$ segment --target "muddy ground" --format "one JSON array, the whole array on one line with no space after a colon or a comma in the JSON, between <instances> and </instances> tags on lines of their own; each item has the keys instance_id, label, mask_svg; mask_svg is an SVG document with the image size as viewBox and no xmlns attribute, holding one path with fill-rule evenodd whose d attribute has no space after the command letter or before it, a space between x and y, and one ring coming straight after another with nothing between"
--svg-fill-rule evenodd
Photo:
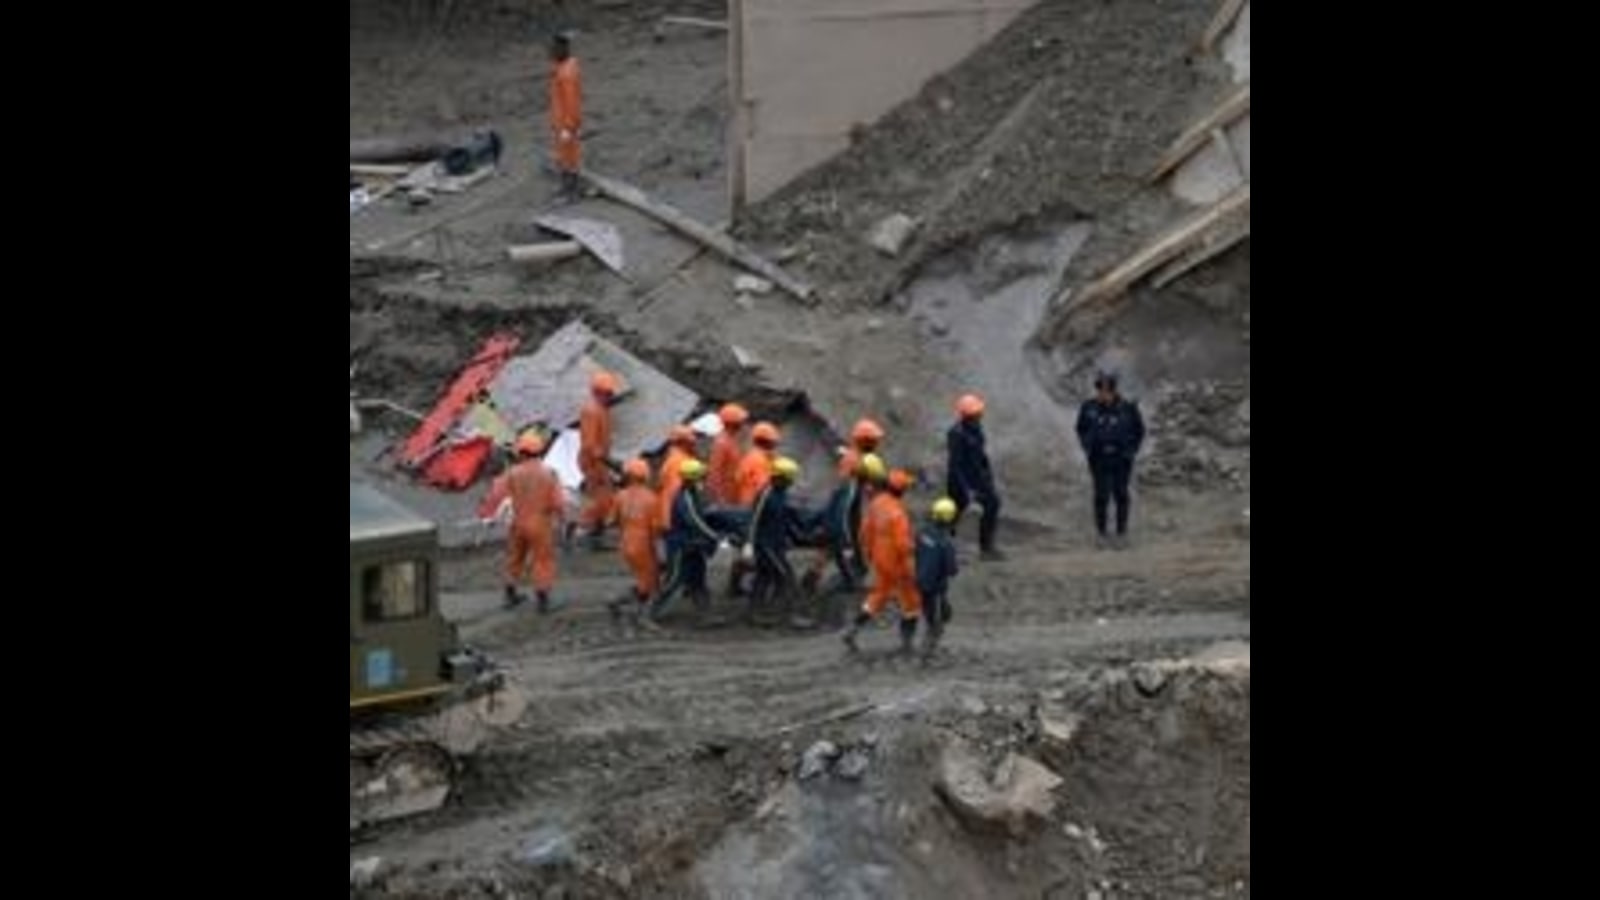
<instances>
[{"instance_id":1,"label":"muddy ground","mask_svg":"<svg viewBox=\"0 0 1600 900\"><path fill-rule=\"evenodd\" d=\"M505 661L534 700L525 719L469 764L461 791L444 810L354 841L351 860L380 859L376 876L351 892L375 896L909 896L1192 897L1249 896L1249 671L1190 673L1148 696L1130 686L1141 663L1249 638L1249 242L1155 294L1140 294L1121 317L1071 346L1030 346L1051 293L1095 232L1097 208L1121 198L1129 178L1222 83L1207 65L1137 33L1177 34L1208 15L1211 5L1152 0L1112 5L1062 0L1033 11L1018 66L984 64L931 88L863 139L864 155L813 175L734 226L767 249L795 248L791 266L824 289L821 306L732 291L733 271L646 219L593 198L567 212L610 220L624 233L628 263L621 279L586 257L533 273L504 262L504 245L533 236L532 215L552 208L553 183L533 157L543 113L541 39L559 19L578 30L593 134L586 160L712 223L725 217L723 37L680 29L658 42L647 4L464 2L433 4L351 2L351 137L495 127L509 142L504 170L475 190L416 212L388 204L351 218L351 351L357 393L424 409L489 332L513 327L531 347L574 315L712 400L739 399L781 418L798 398L841 427L865 413L890 426L890 460L940 476L951 399L968 388L989 396L992 451L1005 500L1006 563L977 563L966 523L956 619L943 653L928 665L885 657L893 632L872 632L862 658L846 658L835 634L742 627L643 635L616 628L603 607L629 583L615 557L580 552L563 559L560 592L569 607L548 618L497 609L497 548L451 550L443 579L464 634ZM1084 468L1069 429L1089 376L1098 365L1118 366L1152 427L1137 483L1133 548L1116 553L1094 549ZM941 748L958 739L992 757L1010 748L1047 762L1063 779L1055 809L1020 835L992 834L958 817L933 789ZM910 202L948 212L909 263L857 265L854 229L884 210ZM381 482L440 518L463 515L477 495L427 497L387 467L380 450L409 423L380 413L352 451L352 475ZM862 778L796 778L802 752L822 739L862 750L871 762ZM1039 711L1083 720L1067 751L1044 746ZM992 208L973 202L962 169L1003 173ZM820 184L838 195L838 221L804 212ZM1018 184L1069 161L1028 204L1014 203ZM1073 149L1078 134L1118 140L1096 158ZM671 13L719 18L718 2L680 2ZM977 146L1034 88L1041 87L996 141ZM801 497L820 497L827 474L809 466ZM1088 31L1127 51L1096 55ZM928 104L957 127L928 129ZM1105 108L1141 110L1107 126ZM899 185L891 195L865 190L865 182ZM1067 129L1060 110L1091 127Z\"/></svg>"}]
</instances>

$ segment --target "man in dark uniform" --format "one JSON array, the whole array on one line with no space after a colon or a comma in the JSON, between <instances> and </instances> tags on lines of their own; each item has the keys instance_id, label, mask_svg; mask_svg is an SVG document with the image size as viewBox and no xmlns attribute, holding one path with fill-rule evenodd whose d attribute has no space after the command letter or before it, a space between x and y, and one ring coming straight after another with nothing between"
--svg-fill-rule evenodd
<instances>
[{"instance_id":1,"label":"man in dark uniform","mask_svg":"<svg viewBox=\"0 0 1600 900\"><path fill-rule=\"evenodd\" d=\"M979 528L980 558L984 560L1004 560L1004 554L994 545L1001 502L996 489L992 470L985 446L985 437L982 425L985 403L977 394L965 394L957 402L958 421L947 431L947 494L956 503L958 520L972 502L976 502L982 510Z\"/></svg>"},{"instance_id":2,"label":"man in dark uniform","mask_svg":"<svg viewBox=\"0 0 1600 900\"><path fill-rule=\"evenodd\" d=\"M1134 461L1145 437L1145 426L1137 404L1123 398L1118 392L1118 380L1114 373L1100 372L1095 379L1096 396L1081 405L1076 426L1076 433L1090 468L1093 481L1093 509L1099 541L1103 546L1112 541L1108 536L1108 505L1113 501L1116 506L1116 534L1114 546L1125 546L1130 503L1129 490Z\"/></svg>"}]
</instances>

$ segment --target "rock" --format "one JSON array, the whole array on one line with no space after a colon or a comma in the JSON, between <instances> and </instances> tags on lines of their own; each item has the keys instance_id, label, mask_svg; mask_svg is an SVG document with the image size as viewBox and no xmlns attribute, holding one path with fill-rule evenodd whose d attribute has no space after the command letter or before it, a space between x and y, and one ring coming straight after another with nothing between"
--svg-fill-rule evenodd
<instances>
[{"instance_id":1,"label":"rock","mask_svg":"<svg viewBox=\"0 0 1600 900\"><path fill-rule=\"evenodd\" d=\"M941 113L947 114L953 111L955 107L955 103L952 98L946 95L941 95L936 102L937 107Z\"/></svg>"},{"instance_id":2,"label":"rock","mask_svg":"<svg viewBox=\"0 0 1600 900\"><path fill-rule=\"evenodd\" d=\"M754 310L754 303L749 295L741 293L736 295L733 302L742 310L748 312Z\"/></svg>"},{"instance_id":3,"label":"rock","mask_svg":"<svg viewBox=\"0 0 1600 900\"><path fill-rule=\"evenodd\" d=\"M880 741L880 735L876 732L869 732L861 738L861 744L868 748L875 748Z\"/></svg>"},{"instance_id":4,"label":"rock","mask_svg":"<svg viewBox=\"0 0 1600 900\"><path fill-rule=\"evenodd\" d=\"M1042 712L1039 716L1040 736L1044 741L1064 747L1070 743L1081 723L1081 719L1077 715L1070 713L1055 715Z\"/></svg>"},{"instance_id":5,"label":"rock","mask_svg":"<svg viewBox=\"0 0 1600 900\"><path fill-rule=\"evenodd\" d=\"M368 887L375 881L376 875L381 864L381 858L377 856L371 856L353 862L350 867L350 886L355 887Z\"/></svg>"},{"instance_id":6,"label":"rock","mask_svg":"<svg viewBox=\"0 0 1600 900\"><path fill-rule=\"evenodd\" d=\"M1134 684L1141 693L1147 696L1152 696L1160 692L1166 686L1169 675L1164 669L1154 666L1142 665L1135 668L1132 674Z\"/></svg>"},{"instance_id":7,"label":"rock","mask_svg":"<svg viewBox=\"0 0 1600 900\"><path fill-rule=\"evenodd\" d=\"M837 776L846 780L855 781L860 780L867 770L870 764L870 755L858 749L850 751L844 755L835 770Z\"/></svg>"},{"instance_id":8,"label":"rock","mask_svg":"<svg viewBox=\"0 0 1600 900\"><path fill-rule=\"evenodd\" d=\"M774 261L780 264L787 263L800 255L802 249L797 245L789 245L779 250L774 256Z\"/></svg>"},{"instance_id":9,"label":"rock","mask_svg":"<svg viewBox=\"0 0 1600 900\"><path fill-rule=\"evenodd\" d=\"M1103 900L1103 894L1098 890L1090 890L1086 893L1085 900Z\"/></svg>"},{"instance_id":10,"label":"rock","mask_svg":"<svg viewBox=\"0 0 1600 900\"><path fill-rule=\"evenodd\" d=\"M734 287L737 292L749 294L763 295L772 291L774 286L772 282L754 275L742 274L735 277L734 282Z\"/></svg>"},{"instance_id":11,"label":"rock","mask_svg":"<svg viewBox=\"0 0 1600 900\"><path fill-rule=\"evenodd\" d=\"M759 357L737 345L730 345L733 354L739 366L744 369L753 370L760 369L763 364Z\"/></svg>"},{"instance_id":12,"label":"rock","mask_svg":"<svg viewBox=\"0 0 1600 900\"><path fill-rule=\"evenodd\" d=\"M806 750L802 757L802 761L798 776L799 780L807 780L825 772L829 764L840 755L840 749L830 741L819 741Z\"/></svg>"},{"instance_id":13,"label":"rock","mask_svg":"<svg viewBox=\"0 0 1600 900\"><path fill-rule=\"evenodd\" d=\"M537 867L555 866L572 860L573 847L569 836L557 826L544 826L534 831L523 844L518 855L522 862Z\"/></svg>"},{"instance_id":14,"label":"rock","mask_svg":"<svg viewBox=\"0 0 1600 900\"><path fill-rule=\"evenodd\" d=\"M893 257L898 255L919 224L912 218L901 213L896 213L878 222L869 233L867 240L870 245L886 256Z\"/></svg>"},{"instance_id":15,"label":"rock","mask_svg":"<svg viewBox=\"0 0 1600 900\"><path fill-rule=\"evenodd\" d=\"M1006 756L991 779L983 777L983 763L966 743L953 741L945 745L941 753L936 789L957 814L971 827L1004 830L1019 838L1034 824L1048 817L1056 802L1052 792L1063 780L1049 769L1033 760L1013 753Z\"/></svg>"},{"instance_id":16,"label":"rock","mask_svg":"<svg viewBox=\"0 0 1600 900\"><path fill-rule=\"evenodd\" d=\"M875 333L879 331L883 328L884 323L881 318L874 317L868 319L865 325L865 330L869 333ZM851 377L859 377L853 373Z\"/></svg>"},{"instance_id":17,"label":"rock","mask_svg":"<svg viewBox=\"0 0 1600 900\"><path fill-rule=\"evenodd\" d=\"M987 705L980 698L973 696L966 696L961 699L960 703L963 710L969 714L975 716L980 716L986 713L988 709Z\"/></svg>"},{"instance_id":18,"label":"rock","mask_svg":"<svg viewBox=\"0 0 1600 900\"><path fill-rule=\"evenodd\" d=\"M898 385L893 385L889 391L889 396L892 401L901 402L905 400L908 396L908 392L905 388Z\"/></svg>"},{"instance_id":19,"label":"rock","mask_svg":"<svg viewBox=\"0 0 1600 900\"><path fill-rule=\"evenodd\" d=\"M1082 828L1073 823L1069 822L1064 825L1063 831L1065 835L1073 839L1078 840L1084 839L1085 834Z\"/></svg>"}]
</instances>

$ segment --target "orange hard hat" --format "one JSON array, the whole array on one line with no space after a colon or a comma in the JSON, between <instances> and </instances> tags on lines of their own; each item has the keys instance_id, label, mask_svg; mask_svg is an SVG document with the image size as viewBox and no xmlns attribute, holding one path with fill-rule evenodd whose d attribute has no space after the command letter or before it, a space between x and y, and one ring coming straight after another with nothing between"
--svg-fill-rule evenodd
<instances>
[{"instance_id":1,"label":"orange hard hat","mask_svg":"<svg viewBox=\"0 0 1600 900\"><path fill-rule=\"evenodd\" d=\"M780 441L780 433L777 427L767 422L759 422L752 428L752 441L759 444L777 445Z\"/></svg>"},{"instance_id":2,"label":"orange hard hat","mask_svg":"<svg viewBox=\"0 0 1600 900\"><path fill-rule=\"evenodd\" d=\"M747 421L749 417L748 411L740 405L735 403L728 403L721 407L718 416L725 426L738 427Z\"/></svg>"},{"instance_id":3,"label":"orange hard hat","mask_svg":"<svg viewBox=\"0 0 1600 900\"><path fill-rule=\"evenodd\" d=\"M629 460L624 467L624 474L626 478L639 482L647 481L650 476L650 468L648 462L640 457Z\"/></svg>"},{"instance_id":4,"label":"orange hard hat","mask_svg":"<svg viewBox=\"0 0 1600 900\"><path fill-rule=\"evenodd\" d=\"M596 392L614 394L618 391L619 383L615 375L607 371L596 372L591 381L591 389Z\"/></svg>"},{"instance_id":5,"label":"orange hard hat","mask_svg":"<svg viewBox=\"0 0 1600 900\"><path fill-rule=\"evenodd\" d=\"M882 440L885 435L884 430L874 420L862 418L854 426L851 433L852 440L857 443L871 442L875 443Z\"/></svg>"},{"instance_id":6,"label":"orange hard hat","mask_svg":"<svg viewBox=\"0 0 1600 900\"><path fill-rule=\"evenodd\" d=\"M956 410L961 417L969 418L982 415L985 409L984 399L976 394L965 394L959 398L956 404Z\"/></svg>"},{"instance_id":7,"label":"orange hard hat","mask_svg":"<svg viewBox=\"0 0 1600 900\"><path fill-rule=\"evenodd\" d=\"M891 491L895 493L903 493L911 487L913 482L912 476L904 470L900 469L896 469L889 474L888 481L888 486Z\"/></svg>"},{"instance_id":8,"label":"orange hard hat","mask_svg":"<svg viewBox=\"0 0 1600 900\"><path fill-rule=\"evenodd\" d=\"M515 448L518 454L528 456L536 456L544 450L544 440L536 431L526 431L516 439Z\"/></svg>"},{"instance_id":9,"label":"orange hard hat","mask_svg":"<svg viewBox=\"0 0 1600 900\"><path fill-rule=\"evenodd\" d=\"M695 432L689 427L685 425L675 425L670 429L668 439L670 443L678 445L686 445L690 447L694 446L697 440Z\"/></svg>"}]
</instances>

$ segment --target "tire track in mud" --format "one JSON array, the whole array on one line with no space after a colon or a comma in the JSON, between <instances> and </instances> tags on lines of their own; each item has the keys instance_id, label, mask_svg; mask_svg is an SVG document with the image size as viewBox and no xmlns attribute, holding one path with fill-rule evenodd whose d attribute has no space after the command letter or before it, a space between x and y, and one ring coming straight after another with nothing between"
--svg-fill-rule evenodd
<instances>
[{"instance_id":1,"label":"tire track in mud","mask_svg":"<svg viewBox=\"0 0 1600 900\"><path fill-rule=\"evenodd\" d=\"M719 761L718 748L776 748L776 731L918 687L947 695L962 684L1027 683L1064 668L1190 653L1221 639L1248 638L1248 546L1224 543L1205 547L1155 548L1123 554L1090 553L1021 554L1002 564L969 564L957 581L956 614L938 657L928 663L897 657L894 628L869 628L862 636L862 653L847 655L834 631L798 632L737 626L702 631L674 625L662 633L621 634L603 607L624 582L611 576L572 579L566 589L574 605L554 619L530 619L519 613L493 612L473 624L529 696L528 714L518 725L498 734L467 765L458 791L446 807L389 833L410 835L559 810L581 815L688 778L712 792L739 793L739 775ZM717 599L718 612L730 612L728 601Z\"/></svg>"}]
</instances>

